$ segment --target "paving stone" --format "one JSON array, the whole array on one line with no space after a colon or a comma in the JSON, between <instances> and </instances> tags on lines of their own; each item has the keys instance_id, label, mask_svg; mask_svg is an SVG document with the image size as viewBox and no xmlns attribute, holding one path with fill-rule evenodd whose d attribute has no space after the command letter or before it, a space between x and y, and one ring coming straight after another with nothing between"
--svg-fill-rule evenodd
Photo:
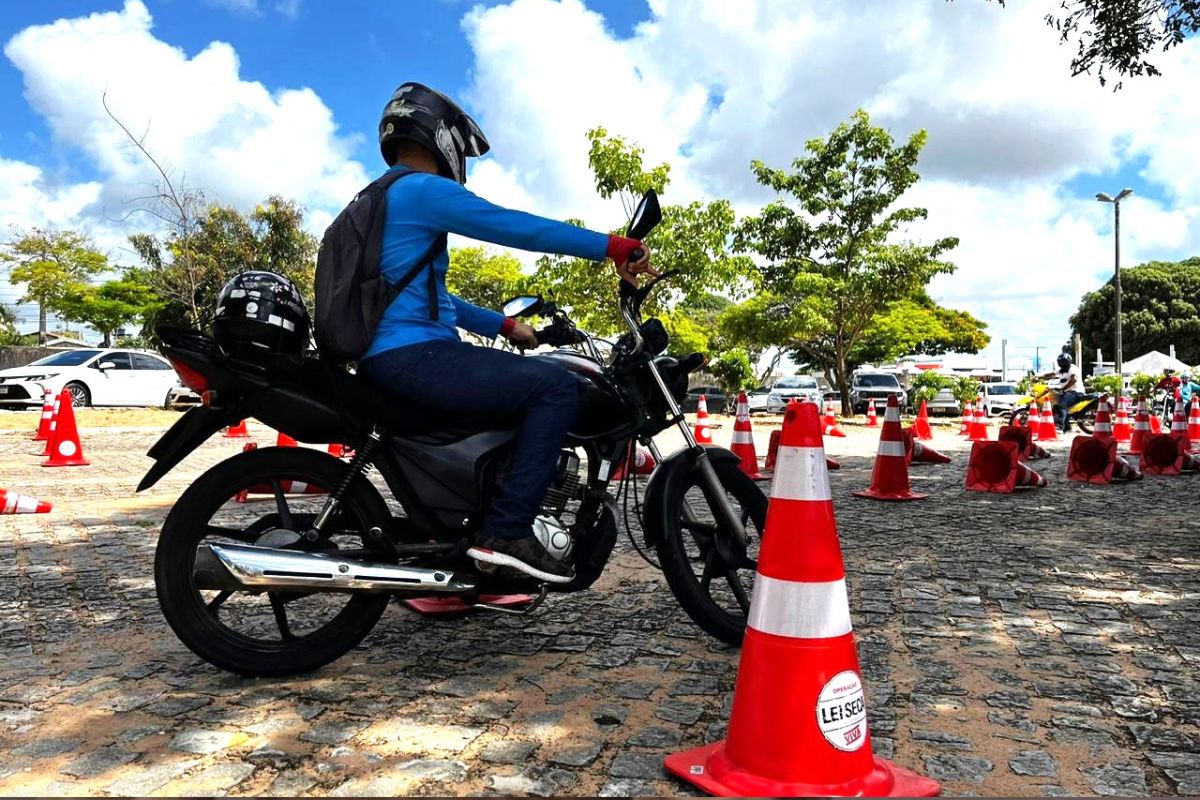
<instances>
[{"instance_id":1,"label":"paving stone","mask_svg":"<svg viewBox=\"0 0 1200 800\"><path fill-rule=\"evenodd\" d=\"M350 739L368 725L364 722L354 721L325 721L312 726L298 736L300 740L316 744L333 745L339 744Z\"/></svg>"},{"instance_id":2,"label":"paving stone","mask_svg":"<svg viewBox=\"0 0 1200 800\"><path fill-rule=\"evenodd\" d=\"M649 797L662 796L663 792L653 784L645 781L625 779L616 779L606 783L598 790L598 797Z\"/></svg>"},{"instance_id":3,"label":"paving stone","mask_svg":"<svg viewBox=\"0 0 1200 800\"><path fill-rule=\"evenodd\" d=\"M254 764L237 761L220 763L206 768L200 772L189 777L189 783L203 787L213 794L223 794L247 779L254 773L256 768Z\"/></svg>"},{"instance_id":4,"label":"paving stone","mask_svg":"<svg viewBox=\"0 0 1200 800\"><path fill-rule=\"evenodd\" d=\"M925 769L928 776L940 781L965 781L977 783L983 782L994 767L993 763L985 758L971 756L947 755L928 756L925 760Z\"/></svg>"},{"instance_id":5,"label":"paving stone","mask_svg":"<svg viewBox=\"0 0 1200 800\"><path fill-rule=\"evenodd\" d=\"M655 716L666 721L689 725L698 721L704 710L702 705L673 699L669 699L662 702L655 711Z\"/></svg>"},{"instance_id":6,"label":"paving stone","mask_svg":"<svg viewBox=\"0 0 1200 800\"><path fill-rule=\"evenodd\" d=\"M1050 777L1056 777L1058 770L1057 763L1051 754L1038 750L1026 750L1019 752L1010 759L1009 766L1015 774L1027 776Z\"/></svg>"},{"instance_id":7,"label":"paving stone","mask_svg":"<svg viewBox=\"0 0 1200 800\"><path fill-rule=\"evenodd\" d=\"M1147 758L1154 764L1162 769L1174 784L1177 792L1182 795L1189 796L1200 796L1200 754L1193 752L1182 753L1154 752L1147 754Z\"/></svg>"},{"instance_id":8,"label":"paving stone","mask_svg":"<svg viewBox=\"0 0 1200 800\"><path fill-rule=\"evenodd\" d=\"M316 785L316 781L303 773L296 770L288 770L278 774L268 788L265 794L269 796L297 796L309 790Z\"/></svg>"},{"instance_id":9,"label":"paving stone","mask_svg":"<svg viewBox=\"0 0 1200 800\"><path fill-rule=\"evenodd\" d=\"M147 705L142 709L146 712L160 716L173 717L208 705L213 701L208 697L194 695L192 696L174 696L158 702Z\"/></svg>"},{"instance_id":10,"label":"paving stone","mask_svg":"<svg viewBox=\"0 0 1200 800\"><path fill-rule=\"evenodd\" d=\"M973 749L969 740L959 736L939 731L914 729L911 734L914 740L930 743L934 748L963 751L969 751ZM872 729L878 729L877 721L872 719L871 724Z\"/></svg>"},{"instance_id":11,"label":"paving stone","mask_svg":"<svg viewBox=\"0 0 1200 800\"><path fill-rule=\"evenodd\" d=\"M603 747L603 743L598 742L574 745L552 752L547 756L547 760L554 763L575 767L583 767L593 762L599 755Z\"/></svg>"},{"instance_id":12,"label":"paving stone","mask_svg":"<svg viewBox=\"0 0 1200 800\"><path fill-rule=\"evenodd\" d=\"M1149 701L1139 697L1114 696L1109 698L1111 704L1115 712L1120 716L1125 718L1152 721L1158 719L1158 712L1155 706Z\"/></svg>"},{"instance_id":13,"label":"paving stone","mask_svg":"<svg viewBox=\"0 0 1200 800\"><path fill-rule=\"evenodd\" d=\"M614 694L618 697L628 699L647 699L658 688L655 684L645 683L635 683L626 682L617 685L614 690Z\"/></svg>"},{"instance_id":14,"label":"paving stone","mask_svg":"<svg viewBox=\"0 0 1200 800\"><path fill-rule=\"evenodd\" d=\"M137 754L111 747L107 747L87 752L75 758L62 767L59 771L65 774L78 778L93 778L131 762L136 758Z\"/></svg>"},{"instance_id":15,"label":"paving stone","mask_svg":"<svg viewBox=\"0 0 1200 800\"><path fill-rule=\"evenodd\" d=\"M538 743L511 739L504 739L491 742L481 751L480 758L488 763L511 764L518 764L527 761L532 754L538 747Z\"/></svg>"},{"instance_id":16,"label":"paving stone","mask_svg":"<svg viewBox=\"0 0 1200 800\"><path fill-rule=\"evenodd\" d=\"M1028 694L1023 692L1009 691L996 691L988 694L984 697L984 701L990 706L994 708L1017 709L1027 709L1032 708Z\"/></svg>"},{"instance_id":17,"label":"paving stone","mask_svg":"<svg viewBox=\"0 0 1200 800\"><path fill-rule=\"evenodd\" d=\"M13 749L13 754L35 758L48 758L72 751L79 747L84 740L78 737L50 737L46 738L39 738Z\"/></svg>"},{"instance_id":18,"label":"paving stone","mask_svg":"<svg viewBox=\"0 0 1200 800\"><path fill-rule=\"evenodd\" d=\"M1141 769L1131 764L1114 763L1101 766L1088 768L1080 767L1080 772L1087 776L1092 789L1096 794L1104 796L1142 796L1148 793L1145 776Z\"/></svg>"},{"instance_id":19,"label":"paving stone","mask_svg":"<svg viewBox=\"0 0 1200 800\"><path fill-rule=\"evenodd\" d=\"M463 761L442 759L415 759L397 764L391 770L392 774L432 781L460 781L466 776L467 768Z\"/></svg>"},{"instance_id":20,"label":"paving stone","mask_svg":"<svg viewBox=\"0 0 1200 800\"><path fill-rule=\"evenodd\" d=\"M666 728L659 726L648 726L641 729L627 740L628 744L633 746L656 747L667 747L679 744L682 737L682 731L676 728Z\"/></svg>"},{"instance_id":21,"label":"paving stone","mask_svg":"<svg viewBox=\"0 0 1200 800\"><path fill-rule=\"evenodd\" d=\"M1158 750L1192 750L1197 747L1196 740L1184 732L1160 725L1151 725L1143 723L1132 723L1127 726L1133 735L1138 745L1142 747L1151 747Z\"/></svg>"},{"instance_id":22,"label":"paving stone","mask_svg":"<svg viewBox=\"0 0 1200 800\"><path fill-rule=\"evenodd\" d=\"M663 765L663 755L654 753L642 753L622 752L615 757L609 769L609 774L615 778L631 778L645 780L661 780L666 774Z\"/></svg>"},{"instance_id":23,"label":"paving stone","mask_svg":"<svg viewBox=\"0 0 1200 800\"><path fill-rule=\"evenodd\" d=\"M685 679L677 682L667 691L670 696L710 696L720 693L720 682L717 676L704 675Z\"/></svg>"},{"instance_id":24,"label":"paving stone","mask_svg":"<svg viewBox=\"0 0 1200 800\"><path fill-rule=\"evenodd\" d=\"M472 721L481 722L493 721L501 719L508 715L516 706L515 702L506 700L500 701L488 700L469 706L465 711L467 717Z\"/></svg>"},{"instance_id":25,"label":"paving stone","mask_svg":"<svg viewBox=\"0 0 1200 800\"><path fill-rule=\"evenodd\" d=\"M146 796L164 786L200 763L198 760L184 760L165 763L159 762L148 765L109 784L104 788L108 794L127 797Z\"/></svg>"},{"instance_id":26,"label":"paving stone","mask_svg":"<svg viewBox=\"0 0 1200 800\"><path fill-rule=\"evenodd\" d=\"M513 775L493 775L488 778L488 787L498 794L509 795L554 796L567 794L578 781L577 776L570 771L543 767L532 766L525 768Z\"/></svg>"},{"instance_id":27,"label":"paving stone","mask_svg":"<svg viewBox=\"0 0 1200 800\"><path fill-rule=\"evenodd\" d=\"M181 732L172 739L170 746L172 750L197 754L209 754L225 749L237 739L236 734L226 732L194 729Z\"/></svg>"}]
</instances>

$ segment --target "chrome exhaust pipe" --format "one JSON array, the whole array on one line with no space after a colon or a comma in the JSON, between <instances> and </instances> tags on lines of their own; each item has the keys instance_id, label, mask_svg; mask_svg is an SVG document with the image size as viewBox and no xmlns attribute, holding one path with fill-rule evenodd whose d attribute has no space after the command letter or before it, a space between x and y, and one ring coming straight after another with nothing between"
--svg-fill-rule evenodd
<instances>
[{"instance_id":1,"label":"chrome exhaust pipe","mask_svg":"<svg viewBox=\"0 0 1200 800\"><path fill-rule=\"evenodd\" d=\"M448 570L416 568L338 558L331 555L236 544L211 544L198 547L194 572L195 588L202 589L269 591L281 590L308 591L439 593L454 594L472 592L476 587L473 577L460 577Z\"/></svg>"}]
</instances>

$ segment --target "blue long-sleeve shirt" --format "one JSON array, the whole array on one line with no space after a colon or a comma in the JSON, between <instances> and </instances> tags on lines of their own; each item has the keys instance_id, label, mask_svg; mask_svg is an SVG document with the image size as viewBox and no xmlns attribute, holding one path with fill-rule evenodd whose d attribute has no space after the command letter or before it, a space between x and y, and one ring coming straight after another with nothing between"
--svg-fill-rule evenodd
<instances>
[{"instance_id":1,"label":"blue long-sleeve shirt","mask_svg":"<svg viewBox=\"0 0 1200 800\"><path fill-rule=\"evenodd\" d=\"M599 261L605 258L609 236L527 213L506 209L485 201L454 181L428 173L413 173L402 178L389 186L381 255L381 271L386 281L397 282L425 253L439 234L449 232L507 247L579 257ZM444 282L449 266L448 252L443 252L432 264L436 276L438 320L429 319L428 275L424 272L416 276L385 312L364 359L403 346L439 339L459 340L458 327L483 336L497 336L504 317L499 312L478 307L449 293Z\"/></svg>"}]
</instances>

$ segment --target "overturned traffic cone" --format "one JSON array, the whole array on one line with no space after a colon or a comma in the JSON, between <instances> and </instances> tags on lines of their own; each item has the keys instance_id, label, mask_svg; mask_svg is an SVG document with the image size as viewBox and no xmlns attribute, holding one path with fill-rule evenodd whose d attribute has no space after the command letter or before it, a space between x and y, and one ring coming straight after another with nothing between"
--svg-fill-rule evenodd
<instances>
[{"instance_id":1,"label":"overturned traffic cone","mask_svg":"<svg viewBox=\"0 0 1200 800\"><path fill-rule=\"evenodd\" d=\"M778 462L758 564L726 739L665 758L667 771L709 793L725 796L934 796L941 790L937 783L873 755L863 686L850 617L843 564L822 444L822 427L815 404L790 404L785 416ZM890 401L883 428L899 431L898 410Z\"/></svg>"},{"instance_id":2,"label":"overturned traffic cone","mask_svg":"<svg viewBox=\"0 0 1200 800\"><path fill-rule=\"evenodd\" d=\"M1000 428L997 439L999 441L1011 441L1017 443L1019 458L1024 459L1040 459L1049 458L1051 454L1033 441L1032 434L1028 428L1024 428L1014 425L1007 425Z\"/></svg>"},{"instance_id":3,"label":"overturned traffic cone","mask_svg":"<svg viewBox=\"0 0 1200 800\"><path fill-rule=\"evenodd\" d=\"M1141 473L1170 476L1195 471L1200 464L1195 457L1187 452L1186 442L1169 434L1151 434L1145 442L1139 465Z\"/></svg>"},{"instance_id":4,"label":"overturned traffic cone","mask_svg":"<svg viewBox=\"0 0 1200 800\"><path fill-rule=\"evenodd\" d=\"M969 490L997 493L1012 493L1016 487L1030 487L1039 488L1047 485L1046 479L1019 460L1018 445L1011 441L976 442L972 448L964 487Z\"/></svg>"},{"instance_id":5,"label":"overturned traffic cone","mask_svg":"<svg viewBox=\"0 0 1200 800\"><path fill-rule=\"evenodd\" d=\"M1141 455L1146 441L1151 434L1149 421L1150 417L1144 400L1140 400L1135 417L1132 436L1129 445L1129 454L1134 455Z\"/></svg>"},{"instance_id":6,"label":"overturned traffic cone","mask_svg":"<svg viewBox=\"0 0 1200 800\"><path fill-rule=\"evenodd\" d=\"M1163 432L1162 423L1157 414L1151 414L1148 419L1150 434L1159 434Z\"/></svg>"},{"instance_id":7,"label":"overturned traffic cone","mask_svg":"<svg viewBox=\"0 0 1200 800\"><path fill-rule=\"evenodd\" d=\"M931 441L933 437L928 415L927 401L922 399L913 427L916 433L917 440L925 441Z\"/></svg>"},{"instance_id":8,"label":"overturned traffic cone","mask_svg":"<svg viewBox=\"0 0 1200 800\"><path fill-rule=\"evenodd\" d=\"M767 454L765 460L763 469L770 473L775 469L780 439L781 439L781 430L773 430L770 436ZM827 469L831 471L839 470L841 467L840 463L831 458L826 455L826 461Z\"/></svg>"},{"instance_id":9,"label":"overturned traffic cone","mask_svg":"<svg viewBox=\"0 0 1200 800\"><path fill-rule=\"evenodd\" d=\"M739 394L736 410L736 417L732 436L731 451L740 457L740 468L749 478L757 480L765 477L759 470L758 461L753 438L747 395L743 392Z\"/></svg>"},{"instance_id":10,"label":"overturned traffic cone","mask_svg":"<svg viewBox=\"0 0 1200 800\"><path fill-rule=\"evenodd\" d=\"M651 453L645 448L632 442L625 458L618 461L609 480L614 483L623 480L627 471L627 465L631 467L631 475L650 475L658 464Z\"/></svg>"},{"instance_id":11,"label":"overturned traffic cone","mask_svg":"<svg viewBox=\"0 0 1200 800\"><path fill-rule=\"evenodd\" d=\"M1170 431L1170 435L1183 441L1183 450L1188 451L1191 447L1187 422L1184 416L1184 406L1181 395L1180 390L1177 389L1175 393L1175 404Z\"/></svg>"},{"instance_id":12,"label":"overturned traffic cone","mask_svg":"<svg viewBox=\"0 0 1200 800\"><path fill-rule=\"evenodd\" d=\"M834 410L832 402L827 402L825 406L825 415L822 421L824 435L842 438L846 436L845 432L840 429Z\"/></svg>"},{"instance_id":13,"label":"overturned traffic cone","mask_svg":"<svg viewBox=\"0 0 1200 800\"><path fill-rule=\"evenodd\" d=\"M51 427L54 415L54 398L53 394L48 387L43 387L43 405L42 412L38 428L33 438L34 441L48 441L50 437Z\"/></svg>"},{"instance_id":14,"label":"overturned traffic cone","mask_svg":"<svg viewBox=\"0 0 1200 800\"><path fill-rule=\"evenodd\" d=\"M49 459L41 465L47 467L81 466L89 463L84 457L73 411L73 404L70 392L65 388L59 398L59 409L55 422L54 432L50 442Z\"/></svg>"},{"instance_id":15,"label":"overturned traffic cone","mask_svg":"<svg viewBox=\"0 0 1200 800\"><path fill-rule=\"evenodd\" d=\"M1046 399L1043 405L1039 427L1038 442L1053 442L1058 440L1058 430L1050 400Z\"/></svg>"},{"instance_id":16,"label":"overturned traffic cone","mask_svg":"<svg viewBox=\"0 0 1200 800\"><path fill-rule=\"evenodd\" d=\"M706 395L701 395L698 401L697 412L696 418L694 424L694 437L697 443L703 445L709 445L714 444L712 437L708 414Z\"/></svg>"},{"instance_id":17,"label":"overturned traffic cone","mask_svg":"<svg viewBox=\"0 0 1200 800\"><path fill-rule=\"evenodd\" d=\"M281 431L277 434L277 440L275 446L280 447L298 447L298 441Z\"/></svg>"},{"instance_id":18,"label":"overturned traffic cone","mask_svg":"<svg viewBox=\"0 0 1200 800\"><path fill-rule=\"evenodd\" d=\"M1093 434L1094 438L1106 442L1114 439L1107 394L1102 394L1099 399L1096 414Z\"/></svg>"},{"instance_id":19,"label":"overturned traffic cone","mask_svg":"<svg viewBox=\"0 0 1200 800\"><path fill-rule=\"evenodd\" d=\"M1067 478L1072 481L1099 484L1108 484L1115 480L1142 480L1142 473L1131 465L1117 453L1117 442L1113 440L1105 442L1090 436L1080 436L1073 439L1067 469Z\"/></svg>"},{"instance_id":20,"label":"overturned traffic cone","mask_svg":"<svg viewBox=\"0 0 1200 800\"><path fill-rule=\"evenodd\" d=\"M928 495L911 492L908 474L904 438L900 425L898 403L895 395L890 395L886 408L879 446L873 469L870 487L866 490L854 492L855 496L881 500L900 501L924 499Z\"/></svg>"},{"instance_id":21,"label":"overturned traffic cone","mask_svg":"<svg viewBox=\"0 0 1200 800\"><path fill-rule=\"evenodd\" d=\"M52 443L57 428L60 406L62 400L61 395L54 397L49 428L45 446L41 455L48 456L52 453Z\"/></svg>"},{"instance_id":22,"label":"overturned traffic cone","mask_svg":"<svg viewBox=\"0 0 1200 800\"><path fill-rule=\"evenodd\" d=\"M873 399L868 400L866 416L866 427L873 428L878 426L876 407L875 408L876 401Z\"/></svg>"},{"instance_id":23,"label":"overturned traffic cone","mask_svg":"<svg viewBox=\"0 0 1200 800\"><path fill-rule=\"evenodd\" d=\"M969 439L971 441L988 441L988 430L987 419L983 405L982 398L979 399L975 408Z\"/></svg>"},{"instance_id":24,"label":"overturned traffic cone","mask_svg":"<svg viewBox=\"0 0 1200 800\"><path fill-rule=\"evenodd\" d=\"M1126 443L1131 441L1132 435L1132 428L1129 420L1127 404L1127 398L1119 395L1117 402L1116 418L1113 424L1113 438L1120 443Z\"/></svg>"},{"instance_id":25,"label":"overturned traffic cone","mask_svg":"<svg viewBox=\"0 0 1200 800\"><path fill-rule=\"evenodd\" d=\"M918 437L915 427L910 427L903 430L907 463L951 463L950 457L918 441Z\"/></svg>"},{"instance_id":26,"label":"overturned traffic cone","mask_svg":"<svg viewBox=\"0 0 1200 800\"><path fill-rule=\"evenodd\" d=\"M237 425L227 427L225 431L224 438L249 438L250 436L245 420L243 418Z\"/></svg>"},{"instance_id":27,"label":"overturned traffic cone","mask_svg":"<svg viewBox=\"0 0 1200 800\"><path fill-rule=\"evenodd\" d=\"M26 495L11 491L0 489L0 514L6 515L21 514L34 514L47 513L52 510L52 504Z\"/></svg>"}]
</instances>

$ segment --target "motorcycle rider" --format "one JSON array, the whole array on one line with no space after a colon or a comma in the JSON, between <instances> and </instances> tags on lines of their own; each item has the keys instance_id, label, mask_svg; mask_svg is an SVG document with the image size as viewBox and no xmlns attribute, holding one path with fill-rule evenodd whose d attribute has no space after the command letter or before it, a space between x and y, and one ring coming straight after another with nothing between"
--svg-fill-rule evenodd
<instances>
[{"instance_id":1,"label":"motorcycle rider","mask_svg":"<svg viewBox=\"0 0 1200 800\"><path fill-rule=\"evenodd\" d=\"M1072 355L1063 351L1057 358L1059 384L1057 388L1060 394L1056 417L1061 419L1060 428L1063 433L1068 433L1070 429L1069 409L1075 404L1084 398L1084 384L1080 368L1073 361Z\"/></svg>"},{"instance_id":2,"label":"motorcycle rider","mask_svg":"<svg viewBox=\"0 0 1200 800\"><path fill-rule=\"evenodd\" d=\"M413 279L385 312L370 347L359 364L360 373L402 401L468 416L494 416L520 422L512 465L468 555L482 563L515 570L546 582L570 582L574 569L549 554L531 528L556 469L558 452L579 411L579 393L573 375L560 366L499 349L474 346L459 339L457 326L484 337L502 336L521 346L537 347L536 335L528 324L476 306L449 293L444 283L450 260L444 248L432 263L433 277ZM428 252L441 234L452 233L504 246L602 261L611 257L621 278L636 285L640 274L651 273L648 251L641 241L606 234L490 204L465 188L467 158L484 155L490 147L477 123L447 96L419 83L409 82L398 87L386 105L379 124L379 148L388 168L414 171L389 186L380 267L384 279L395 283ZM639 248L643 254L636 262L629 259Z\"/></svg>"},{"instance_id":3,"label":"motorcycle rider","mask_svg":"<svg viewBox=\"0 0 1200 800\"><path fill-rule=\"evenodd\" d=\"M1184 404L1184 414L1185 418L1190 417L1192 403L1198 391L1200 391L1200 385L1196 384L1193 380L1190 372L1183 372L1180 377L1180 393L1182 401Z\"/></svg>"}]
</instances>

